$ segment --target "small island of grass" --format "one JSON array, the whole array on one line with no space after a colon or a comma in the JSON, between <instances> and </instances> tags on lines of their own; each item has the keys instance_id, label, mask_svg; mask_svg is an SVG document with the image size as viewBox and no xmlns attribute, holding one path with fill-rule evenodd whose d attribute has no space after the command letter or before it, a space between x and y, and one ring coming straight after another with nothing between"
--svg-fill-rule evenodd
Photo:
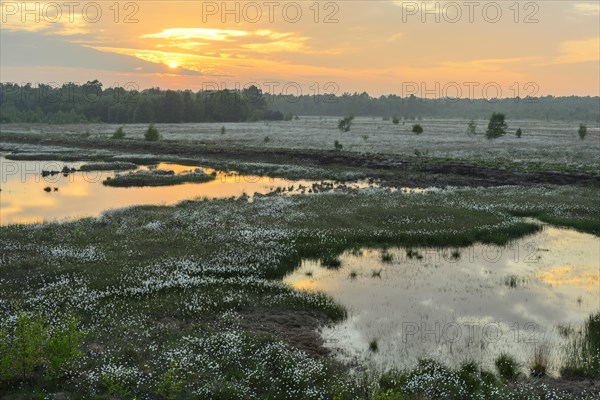
<instances>
[{"instance_id":1,"label":"small island of grass","mask_svg":"<svg viewBox=\"0 0 600 400\"><path fill-rule=\"evenodd\" d=\"M98 162L85 164L80 167L80 171L99 171L122 170L134 170L138 168L137 164L129 162L116 161L114 162Z\"/></svg>"},{"instance_id":2,"label":"small island of grass","mask_svg":"<svg viewBox=\"0 0 600 400\"><path fill-rule=\"evenodd\" d=\"M192 172L177 175L172 171L162 171L164 170L134 172L124 175L118 176L114 178L105 180L103 184L108 186L119 187L133 187L156 186L166 186L187 183L198 183L207 182L215 179L216 174L205 174L202 170L198 169Z\"/></svg>"}]
</instances>

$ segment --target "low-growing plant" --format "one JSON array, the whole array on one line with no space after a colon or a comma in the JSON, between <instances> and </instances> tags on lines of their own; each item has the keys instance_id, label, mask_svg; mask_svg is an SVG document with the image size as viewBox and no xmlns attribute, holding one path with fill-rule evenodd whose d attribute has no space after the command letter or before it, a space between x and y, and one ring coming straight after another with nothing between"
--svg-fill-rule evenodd
<instances>
[{"instance_id":1,"label":"low-growing plant","mask_svg":"<svg viewBox=\"0 0 600 400\"><path fill-rule=\"evenodd\" d=\"M550 353L550 346L545 342L537 343L534 352L533 358L530 367L530 375L533 377L540 378L546 376L548 369Z\"/></svg>"},{"instance_id":2,"label":"low-growing plant","mask_svg":"<svg viewBox=\"0 0 600 400\"><path fill-rule=\"evenodd\" d=\"M123 129L123 127L119 127L113 134L111 138L113 139L120 140L125 138L125 133Z\"/></svg>"},{"instance_id":3,"label":"low-growing plant","mask_svg":"<svg viewBox=\"0 0 600 400\"><path fill-rule=\"evenodd\" d=\"M412 128L412 132L416 134L420 134L424 131L421 125L419 124L414 124Z\"/></svg>"},{"instance_id":4,"label":"low-growing plant","mask_svg":"<svg viewBox=\"0 0 600 400\"><path fill-rule=\"evenodd\" d=\"M387 390L379 390L374 394L373 399L374 400L402 400L407 398L402 393L395 390L389 389Z\"/></svg>"},{"instance_id":5,"label":"low-growing plant","mask_svg":"<svg viewBox=\"0 0 600 400\"><path fill-rule=\"evenodd\" d=\"M573 334L570 342L567 347L566 358L560 372L563 377L573 379L587 378L600 379L600 312L596 312L588 317L584 323L580 331Z\"/></svg>"},{"instance_id":6,"label":"low-growing plant","mask_svg":"<svg viewBox=\"0 0 600 400\"><path fill-rule=\"evenodd\" d=\"M509 287L510 288L516 288L518 284L518 279L516 275L511 275L505 278L505 285Z\"/></svg>"},{"instance_id":7,"label":"low-growing plant","mask_svg":"<svg viewBox=\"0 0 600 400\"><path fill-rule=\"evenodd\" d=\"M475 121L474 120L470 120L468 123L466 132L467 132L468 135L476 135L477 133L477 125Z\"/></svg>"},{"instance_id":8,"label":"low-growing plant","mask_svg":"<svg viewBox=\"0 0 600 400\"><path fill-rule=\"evenodd\" d=\"M578 135L581 140L585 139L585 138L587 134L587 126L583 124L580 124L578 131Z\"/></svg>"},{"instance_id":9,"label":"low-growing plant","mask_svg":"<svg viewBox=\"0 0 600 400\"><path fill-rule=\"evenodd\" d=\"M326 257L321 260L321 263L324 267L329 268L339 268L342 264L338 257Z\"/></svg>"},{"instance_id":10,"label":"low-growing plant","mask_svg":"<svg viewBox=\"0 0 600 400\"><path fill-rule=\"evenodd\" d=\"M390 263L393 261L394 257L394 255L386 251L385 251L381 253L381 261L385 263Z\"/></svg>"},{"instance_id":11,"label":"low-growing plant","mask_svg":"<svg viewBox=\"0 0 600 400\"><path fill-rule=\"evenodd\" d=\"M350 131L354 117L353 115L349 115L338 121L338 129L343 132L347 132Z\"/></svg>"},{"instance_id":12,"label":"low-growing plant","mask_svg":"<svg viewBox=\"0 0 600 400\"><path fill-rule=\"evenodd\" d=\"M334 143L334 147L336 151L339 151L343 149L343 145L336 140Z\"/></svg>"},{"instance_id":13,"label":"low-growing plant","mask_svg":"<svg viewBox=\"0 0 600 400\"><path fill-rule=\"evenodd\" d=\"M451 257L453 260L457 260L461 258L461 253L459 249L456 249L451 252Z\"/></svg>"},{"instance_id":14,"label":"low-growing plant","mask_svg":"<svg viewBox=\"0 0 600 400\"><path fill-rule=\"evenodd\" d=\"M495 359L495 365L498 373L501 378L506 381L514 381L518 377L519 371L519 366L515 358L510 355L506 353L502 353Z\"/></svg>"},{"instance_id":15,"label":"low-growing plant","mask_svg":"<svg viewBox=\"0 0 600 400\"><path fill-rule=\"evenodd\" d=\"M518 128L515 133L515 134L517 138L521 138L522 134L522 129L520 128Z\"/></svg>"},{"instance_id":16,"label":"low-growing plant","mask_svg":"<svg viewBox=\"0 0 600 400\"><path fill-rule=\"evenodd\" d=\"M225 126L222 126L220 129L220 134L223 135L226 133L226 129Z\"/></svg>"},{"instance_id":17,"label":"low-growing plant","mask_svg":"<svg viewBox=\"0 0 600 400\"><path fill-rule=\"evenodd\" d=\"M465 382L465 385L469 393L474 393L478 391L482 385L482 383L479 365L474 360L469 360L461 363L458 373L459 377Z\"/></svg>"},{"instance_id":18,"label":"low-growing plant","mask_svg":"<svg viewBox=\"0 0 600 400\"><path fill-rule=\"evenodd\" d=\"M152 124L147 128L144 137L146 141L159 141L160 139L160 134L157 128Z\"/></svg>"},{"instance_id":19,"label":"low-growing plant","mask_svg":"<svg viewBox=\"0 0 600 400\"><path fill-rule=\"evenodd\" d=\"M415 259L421 260L423 257L419 251L411 248L408 248L406 252L407 257L410 259L417 258Z\"/></svg>"},{"instance_id":20,"label":"low-growing plant","mask_svg":"<svg viewBox=\"0 0 600 400\"><path fill-rule=\"evenodd\" d=\"M176 400L180 394L183 388L182 380L178 376L178 370L172 362L169 367L162 376L157 388L157 393L165 399L168 400Z\"/></svg>"},{"instance_id":21,"label":"low-growing plant","mask_svg":"<svg viewBox=\"0 0 600 400\"><path fill-rule=\"evenodd\" d=\"M379 350L378 343L377 339L373 338L369 343L369 350L372 352L376 352Z\"/></svg>"},{"instance_id":22,"label":"low-growing plant","mask_svg":"<svg viewBox=\"0 0 600 400\"><path fill-rule=\"evenodd\" d=\"M0 383L21 382L31 381L40 371L45 381L55 381L59 380L72 370L76 362L82 355L79 349L82 341L82 335L78 328L78 322L73 316L60 322L57 328L51 328L49 322L44 319L41 313L31 313L19 312L12 332L8 330L0 331Z\"/></svg>"},{"instance_id":23,"label":"low-growing plant","mask_svg":"<svg viewBox=\"0 0 600 400\"><path fill-rule=\"evenodd\" d=\"M30 315L22 312L18 315L12 342L12 350L8 356L12 359L12 366L22 382L32 377L37 368L43 366L44 362L45 344L48 334L47 328L44 323L40 314Z\"/></svg>"}]
</instances>

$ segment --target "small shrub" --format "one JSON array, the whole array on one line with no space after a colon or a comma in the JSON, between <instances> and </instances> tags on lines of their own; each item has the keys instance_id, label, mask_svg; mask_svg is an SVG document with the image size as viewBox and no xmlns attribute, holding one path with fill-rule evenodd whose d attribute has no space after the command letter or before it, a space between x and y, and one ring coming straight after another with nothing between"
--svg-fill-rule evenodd
<instances>
[{"instance_id":1,"label":"small shrub","mask_svg":"<svg viewBox=\"0 0 600 400\"><path fill-rule=\"evenodd\" d=\"M343 132L347 132L350 131L352 123L354 117L353 115L349 115L338 121L338 129Z\"/></svg>"},{"instance_id":2,"label":"small shrub","mask_svg":"<svg viewBox=\"0 0 600 400\"><path fill-rule=\"evenodd\" d=\"M372 339L369 343L369 350L372 352L377 352L378 350L378 343L377 339Z\"/></svg>"},{"instance_id":3,"label":"small shrub","mask_svg":"<svg viewBox=\"0 0 600 400\"><path fill-rule=\"evenodd\" d=\"M169 400L176 400L182 391L183 385L181 381L177 375L177 370L172 363L169 368L161 377L161 379L157 388L157 393L162 396L162 398Z\"/></svg>"},{"instance_id":4,"label":"small shrub","mask_svg":"<svg viewBox=\"0 0 600 400\"><path fill-rule=\"evenodd\" d=\"M124 127L120 127L113 133L112 138L112 139L119 140L123 139L125 138L125 134L123 128Z\"/></svg>"},{"instance_id":5,"label":"small shrub","mask_svg":"<svg viewBox=\"0 0 600 400\"><path fill-rule=\"evenodd\" d=\"M506 353L502 353L495 361L495 365L499 375L502 379L508 381L512 381L516 379L518 375L518 363L513 357Z\"/></svg>"},{"instance_id":6,"label":"small shrub","mask_svg":"<svg viewBox=\"0 0 600 400\"><path fill-rule=\"evenodd\" d=\"M521 138L522 134L522 129L520 128L518 128L515 133L515 134L517 138Z\"/></svg>"},{"instance_id":7,"label":"small shrub","mask_svg":"<svg viewBox=\"0 0 600 400\"><path fill-rule=\"evenodd\" d=\"M13 331L0 331L0 384L20 381L24 382L33 379L39 371L43 372L44 380L55 381L65 376L67 372L73 368L75 363L82 355L78 348L81 342L82 336L77 327L77 321L73 318L67 319L61 327L52 330L40 313L31 314L20 312L17 317L16 323Z\"/></svg>"},{"instance_id":8,"label":"small shrub","mask_svg":"<svg viewBox=\"0 0 600 400\"><path fill-rule=\"evenodd\" d=\"M334 147L336 151L339 151L343 149L343 145L336 140L334 143Z\"/></svg>"},{"instance_id":9,"label":"small shrub","mask_svg":"<svg viewBox=\"0 0 600 400\"><path fill-rule=\"evenodd\" d=\"M226 133L226 129L225 126L222 126L220 129L220 134L223 135Z\"/></svg>"},{"instance_id":10,"label":"small shrub","mask_svg":"<svg viewBox=\"0 0 600 400\"><path fill-rule=\"evenodd\" d=\"M420 134L424 131L421 125L419 124L414 124L412 128L412 132L416 134Z\"/></svg>"},{"instance_id":11,"label":"small shrub","mask_svg":"<svg viewBox=\"0 0 600 400\"><path fill-rule=\"evenodd\" d=\"M151 124L146 131L144 137L146 141L159 141L160 139L160 135L159 131L155 128L153 124Z\"/></svg>"},{"instance_id":12,"label":"small shrub","mask_svg":"<svg viewBox=\"0 0 600 400\"><path fill-rule=\"evenodd\" d=\"M357 272L355 271L351 271L349 275L350 279L356 279L357 277Z\"/></svg>"},{"instance_id":13,"label":"small shrub","mask_svg":"<svg viewBox=\"0 0 600 400\"><path fill-rule=\"evenodd\" d=\"M474 120L470 120L467 126L467 131L466 131L468 135L476 135L477 133L477 126L475 121Z\"/></svg>"},{"instance_id":14,"label":"small shrub","mask_svg":"<svg viewBox=\"0 0 600 400\"><path fill-rule=\"evenodd\" d=\"M32 378L36 369L44 365L44 349L48 334L47 329L44 324L40 314L31 315L24 313L19 313L16 324L14 334L12 341L12 350L8 357L12 359L12 367L21 380L25 380Z\"/></svg>"},{"instance_id":15,"label":"small shrub","mask_svg":"<svg viewBox=\"0 0 600 400\"><path fill-rule=\"evenodd\" d=\"M82 355L78 348L81 342L82 336L81 332L77 329L78 321L74 318L70 318L64 324L64 326L56 330L52 335L48 337L46 348L47 352L47 363L45 373L45 377L50 380L55 380L60 378L69 370L73 368L75 363Z\"/></svg>"},{"instance_id":16,"label":"small shrub","mask_svg":"<svg viewBox=\"0 0 600 400\"><path fill-rule=\"evenodd\" d=\"M578 131L579 138L582 140L584 140L587 134L587 126L583 124L580 124Z\"/></svg>"},{"instance_id":17,"label":"small shrub","mask_svg":"<svg viewBox=\"0 0 600 400\"><path fill-rule=\"evenodd\" d=\"M396 116L395 115L392 119L392 123L396 125L398 125L400 121L400 119Z\"/></svg>"},{"instance_id":18,"label":"small shrub","mask_svg":"<svg viewBox=\"0 0 600 400\"><path fill-rule=\"evenodd\" d=\"M263 140L264 143L266 143L270 142L270 140L269 136L265 136Z\"/></svg>"}]
</instances>

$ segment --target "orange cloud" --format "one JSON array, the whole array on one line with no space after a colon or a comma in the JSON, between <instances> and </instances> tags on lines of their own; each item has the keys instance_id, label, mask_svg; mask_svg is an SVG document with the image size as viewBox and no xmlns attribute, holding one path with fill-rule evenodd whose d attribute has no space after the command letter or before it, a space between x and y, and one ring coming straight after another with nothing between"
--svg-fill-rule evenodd
<instances>
[{"instance_id":1,"label":"orange cloud","mask_svg":"<svg viewBox=\"0 0 600 400\"><path fill-rule=\"evenodd\" d=\"M591 38L580 40L575 40L562 42L560 46L562 54L554 60L553 64L567 64L587 62L600 61L600 37Z\"/></svg>"}]
</instances>

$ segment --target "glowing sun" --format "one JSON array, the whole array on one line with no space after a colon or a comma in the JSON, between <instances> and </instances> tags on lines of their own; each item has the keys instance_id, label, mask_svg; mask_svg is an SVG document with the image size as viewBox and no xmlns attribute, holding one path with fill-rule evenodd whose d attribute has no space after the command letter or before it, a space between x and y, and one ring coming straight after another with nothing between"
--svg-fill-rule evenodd
<instances>
[{"instance_id":1,"label":"glowing sun","mask_svg":"<svg viewBox=\"0 0 600 400\"><path fill-rule=\"evenodd\" d=\"M172 61L173 62L169 62L168 66L173 69L177 68L177 66L178 66L176 62Z\"/></svg>"}]
</instances>

